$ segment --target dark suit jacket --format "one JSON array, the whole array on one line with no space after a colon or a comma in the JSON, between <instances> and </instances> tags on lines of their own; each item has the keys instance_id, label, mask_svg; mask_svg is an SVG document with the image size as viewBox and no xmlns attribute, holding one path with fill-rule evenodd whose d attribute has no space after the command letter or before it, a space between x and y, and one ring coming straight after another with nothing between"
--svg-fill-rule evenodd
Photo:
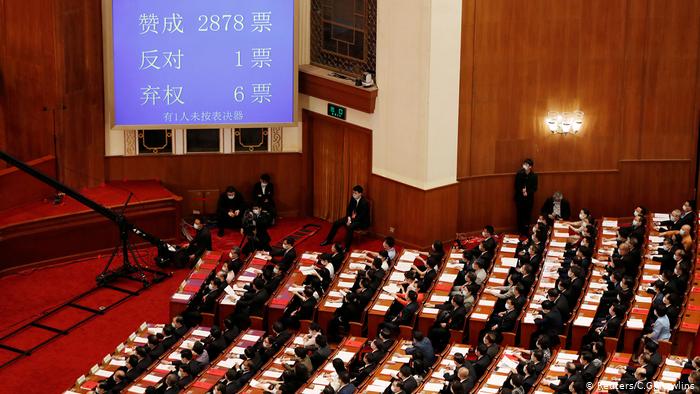
<instances>
[{"instance_id":1,"label":"dark suit jacket","mask_svg":"<svg viewBox=\"0 0 700 394\"><path fill-rule=\"evenodd\" d=\"M409 377L403 381L403 388L405 392L410 393L414 392L417 388L418 386L417 382L413 376Z\"/></svg>"},{"instance_id":2,"label":"dark suit jacket","mask_svg":"<svg viewBox=\"0 0 700 394\"><path fill-rule=\"evenodd\" d=\"M357 224L360 228L366 228L370 226L370 212L369 203L366 198L362 197L358 202L353 198L351 198L346 209L346 216L349 217L356 216L352 221Z\"/></svg>"},{"instance_id":3,"label":"dark suit jacket","mask_svg":"<svg viewBox=\"0 0 700 394\"><path fill-rule=\"evenodd\" d=\"M510 332L514 330L517 318L519 313L516 309L514 309L505 313L501 318L499 326L499 331L504 332Z\"/></svg>"},{"instance_id":4,"label":"dark suit jacket","mask_svg":"<svg viewBox=\"0 0 700 394\"><path fill-rule=\"evenodd\" d=\"M245 202L241 194L237 192L235 199L229 200L226 191L220 195L217 205L217 215L220 217L227 216L229 211L240 210L240 214L242 215L246 207Z\"/></svg>"},{"instance_id":5,"label":"dark suit jacket","mask_svg":"<svg viewBox=\"0 0 700 394\"><path fill-rule=\"evenodd\" d=\"M535 323L539 329L543 333L550 333L552 332L558 335L562 332L563 327L563 323L561 314L555 306L550 312L546 314L541 318L535 319Z\"/></svg>"},{"instance_id":6,"label":"dark suit jacket","mask_svg":"<svg viewBox=\"0 0 700 394\"><path fill-rule=\"evenodd\" d=\"M267 300L269 296L267 289L263 288L263 289L255 293L249 293L243 297L237 302L236 309L241 310L240 308L246 308L245 310L252 312L256 312L261 311Z\"/></svg>"},{"instance_id":7,"label":"dark suit jacket","mask_svg":"<svg viewBox=\"0 0 700 394\"><path fill-rule=\"evenodd\" d=\"M491 363L491 358L487 355L483 355L475 360L473 364L473 367L476 373L476 375L479 379L483 375L490 365ZM497 347L496 349L496 353L498 351Z\"/></svg>"},{"instance_id":8,"label":"dark suit jacket","mask_svg":"<svg viewBox=\"0 0 700 394\"><path fill-rule=\"evenodd\" d=\"M690 211L690 212L682 214L679 220L680 225L679 228L686 224L691 226L691 229L694 229L696 216L694 211Z\"/></svg>"},{"instance_id":9,"label":"dark suit jacket","mask_svg":"<svg viewBox=\"0 0 700 394\"><path fill-rule=\"evenodd\" d=\"M195 236L188 246L188 253L201 253L207 250L212 250L212 243L210 230L206 226L201 229L197 231Z\"/></svg>"},{"instance_id":10,"label":"dark suit jacket","mask_svg":"<svg viewBox=\"0 0 700 394\"><path fill-rule=\"evenodd\" d=\"M601 333L601 337L612 337L616 338L619 336L621 324L621 318L616 316L609 319L605 325Z\"/></svg>"},{"instance_id":11,"label":"dark suit jacket","mask_svg":"<svg viewBox=\"0 0 700 394\"><path fill-rule=\"evenodd\" d=\"M531 170L529 174L525 172L525 169L521 169L516 173L515 180L515 188L514 193L516 201L532 201L534 198L534 194L537 190L538 186L538 178L536 173ZM522 195L522 188L526 188L527 194L527 198Z\"/></svg>"},{"instance_id":12,"label":"dark suit jacket","mask_svg":"<svg viewBox=\"0 0 700 394\"><path fill-rule=\"evenodd\" d=\"M567 298L562 296L559 296L555 302L555 306L559 311L561 315L564 320L568 319L570 312L569 304Z\"/></svg>"},{"instance_id":13,"label":"dark suit jacket","mask_svg":"<svg viewBox=\"0 0 700 394\"><path fill-rule=\"evenodd\" d=\"M273 256L281 257L276 263L282 271L287 271L294 263L297 257L296 253L296 249L293 247L287 250L280 250L274 251L270 254Z\"/></svg>"},{"instance_id":14,"label":"dark suit jacket","mask_svg":"<svg viewBox=\"0 0 700 394\"><path fill-rule=\"evenodd\" d=\"M410 302L403 308L398 316L394 322L397 325L411 325L414 316L417 311L418 307L418 302Z\"/></svg>"},{"instance_id":15,"label":"dark suit jacket","mask_svg":"<svg viewBox=\"0 0 700 394\"><path fill-rule=\"evenodd\" d=\"M356 387L351 383L348 384L340 387L337 393L340 394L352 394L356 392Z\"/></svg>"},{"instance_id":16,"label":"dark suit jacket","mask_svg":"<svg viewBox=\"0 0 700 394\"><path fill-rule=\"evenodd\" d=\"M466 308L463 306L461 306L452 311L452 316L450 322L449 328L451 329L460 330L464 329L465 324L465 320L467 312Z\"/></svg>"},{"instance_id":17,"label":"dark suit jacket","mask_svg":"<svg viewBox=\"0 0 700 394\"><path fill-rule=\"evenodd\" d=\"M269 207L274 206L274 202L273 198L274 192L274 187L272 183L267 183L264 194L260 182L257 182L253 188L253 200L262 207L266 209Z\"/></svg>"},{"instance_id":18,"label":"dark suit jacket","mask_svg":"<svg viewBox=\"0 0 700 394\"><path fill-rule=\"evenodd\" d=\"M549 197L544 203L540 211L540 213L546 217L553 213L554 205L554 201L553 197ZM562 199L560 203L560 218L567 220L570 218L570 205L567 199Z\"/></svg>"}]
</instances>

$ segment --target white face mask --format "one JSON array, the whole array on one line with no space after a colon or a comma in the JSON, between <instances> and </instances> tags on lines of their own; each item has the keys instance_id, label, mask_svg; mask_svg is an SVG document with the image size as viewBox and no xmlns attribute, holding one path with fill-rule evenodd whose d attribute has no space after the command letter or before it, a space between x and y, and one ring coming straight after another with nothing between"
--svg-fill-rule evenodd
<instances>
[{"instance_id":1,"label":"white face mask","mask_svg":"<svg viewBox=\"0 0 700 394\"><path fill-rule=\"evenodd\" d=\"M209 286L209 290L212 291L216 289L215 285L211 284Z\"/></svg>"},{"instance_id":2,"label":"white face mask","mask_svg":"<svg viewBox=\"0 0 700 394\"><path fill-rule=\"evenodd\" d=\"M233 200L235 197L235 195L227 195L227 197L229 200Z\"/></svg>"},{"instance_id":3,"label":"white face mask","mask_svg":"<svg viewBox=\"0 0 700 394\"><path fill-rule=\"evenodd\" d=\"M275 267L273 270L274 275L275 274L278 274L280 272L279 269L280 268Z\"/></svg>"},{"instance_id":4,"label":"white face mask","mask_svg":"<svg viewBox=\"0 0 700 394\"><path fill-rule=\"evenodd\" d=\"M261 182L261 186L267 186L268 183L266 182Z\"/></svg>"},{"instance_id":5,"label":"white face mask","mask_svg":"<svg viewBox=\"0 0 700 394\"><path fill-rule=\"evenodd\" d=\"M686 231L685 230L681 230L680 229L679 234L683 236L686 235Z\"/></svg>"},{"instance_id":6,"label":"white face mask","mask_svg":"<svg viewBox=\"0 0 700 394\"><path fill-rule=\"evenodd\" d=\"M584 213L581 213L580 212L579 217L582 221L585 217L585 214Z\"/></svg>"},{"instance_id":7,"label":"white face mask","mask_svg":"<svg viewBox=\"0 0 700 394\"><path fill-rule=\"evenodd\" d=\"M258 215L262 212L258 209L254 209L256 210L253 210L253 213L256 215Z\"/></svg>"},{"instance_id":8,"label":"white face mask","mask_svg":"<svg viewBox=\"0 0 700 394\"><path fill-rule=\"evenodd\" d=\"M194 224L194 226L193 226L196 230L200 230L202 227L202 225L200 224Z\"/></svg>"},{"instance_id":9,"label":"white face mask","mask_svg":"<svg viewBox=\"0 0 700 394\"><path fill-rule=\"evenodd\" d=\"M676 254L675 256L674 254L674 260L677 261L681 261L682 259L682 257L681 256Z\"/></svg>"},{"instance_id":10,"label":"white face mask","mask_svg":"<svg viewBox=\"0 0 700 394\"><path fill-rule=\"evenodd\" d=\"M633 221L633 226L635 226L635 227L640 225L640 222L638 221Z\"/></svg>"},{"instance_id":11,"label":"white face mask","mask_svg":"<svg viewBox=\"0 0 700 394\"><path fill-rule=\"evenodd\" d=\"M527 164L523 164L522 169L523 167L523 170L527 171L529 170L529 166Z\"/></svg>"},{"instance_id":12,"label":"white face mask","mask_svg":"<svg viewBox=\"0 0 700 394\"><path fill-rule=\"evenodd\" d=\"M231 251L229 254L229 258L232 259L234 258L234 255Z\"/></svg>"}]
</instances>

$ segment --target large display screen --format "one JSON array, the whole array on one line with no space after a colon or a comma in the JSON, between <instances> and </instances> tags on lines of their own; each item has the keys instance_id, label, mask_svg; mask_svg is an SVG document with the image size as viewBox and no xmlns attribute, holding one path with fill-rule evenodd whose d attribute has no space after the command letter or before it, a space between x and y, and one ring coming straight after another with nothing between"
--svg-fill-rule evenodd
<instances>
[{"instance_id":1,"label":"large display screen","mask_svg":"<svg viewBox=\"0 0 700 394\"><path fill-rule=\"evenodd\" d=\"M297 68L295 45L295 0L106 0L106 66L112 126L118 128L141 128L169 126L256 125L291 124L295 118Z\"/></svg>"}]
</instances>

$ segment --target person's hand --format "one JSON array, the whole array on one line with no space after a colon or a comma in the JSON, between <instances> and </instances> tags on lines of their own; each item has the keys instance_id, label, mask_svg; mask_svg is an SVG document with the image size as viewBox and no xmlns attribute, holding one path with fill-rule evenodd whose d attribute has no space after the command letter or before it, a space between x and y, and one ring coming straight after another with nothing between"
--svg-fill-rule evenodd
<instances>
[{"instance_id":1,"label":"person's hand","mask_svg":"<svg viewBox=\"0 0 700 394\"><path fill-rule=\"evenodd\" d=\"M230 217L234 217L235 215L233 211L229 210L228 212L228 216Z\"/></svg>"},{"instance_id":2,"label":"person's hand","mask_svg":"<svg viewBox=\"0 0 700 394\"><path fill-rule=\"evenodd\" d=\"M234 212L234 216L238 216L240 214L240 210L235 210Z\"/></svg>"},{"instance_id":3,"label":"person's hand","mask_svg":"<svg viewBox=\"0 0 700 394\"><path fill-rule=\"evenodd\" d=\"M243 227L242 229L241 227L240 232L243 236L244 232Z\"/></svg>"},{"instance_id":4,"label":"person's hand","mask_svg":"<svg viewBox=\"0 0 700 394\"><path fill-rule=\"evenodd\" d=\"M348 226L351 225L352 220L351 217L348 217L346 223Z\"/></svg>"}]
</instances>

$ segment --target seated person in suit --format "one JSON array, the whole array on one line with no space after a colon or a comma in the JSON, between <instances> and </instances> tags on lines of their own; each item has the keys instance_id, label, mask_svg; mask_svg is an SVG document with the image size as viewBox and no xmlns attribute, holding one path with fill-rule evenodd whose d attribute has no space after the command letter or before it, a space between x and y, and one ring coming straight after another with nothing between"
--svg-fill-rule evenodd
<instances>
[{"instance_id":1,"label":"seated person in suit","mask_svg":"<svg viewBox=\"0 0 700 394\"><path fill-rule=\"evenodd\" d=\"M611 337L616 338L619 336L622 320L626 311L626 307L619 305L614 305L609 307L609 314L601 323L594 322L588 334L584 338L584 343L594 341L603 341L605 337Z\"/></svg>"},{"instance_id":2,"label":"seated person in suit","mask_svg":"<svg viewBox=\"0 0 700 394\"><path fill-rule=\"evenodd\" d=\"M272 183L269 174L264 173L260 177L258 182L253 187L253 202L271 215L271 224L274 224L276 216L276 209L274 199L274 187Z\"/></svg>"},{"instance_id":3,"label":"seated person in suit","mask_svg":"<svg viewBox=\"0 0 700 394\"><path fill-rule=\"evenodd\" d=\"M352 197L346 209L346 216L335 221L332 226L326 238L321 244L321 246L329 245L333 240L339 228L345 227L346 231L344 249L349 251L351 246L354 231L368 228L370 224L370 210L368 201L363 196L363 187L357 184L352 190Z\"/></svg>"},{"instance_id":4,"label":"seated person in suit","mask_svg":"<svg viewBox=\"0 0 700 394\"><path fill-rule=\"evenodd\" d=\"M681 218L682 213L680 209L674 209L669 215L670 219L668 220L653 222L652 228L657 231L662 232L672 230L679 230L682 225L680 221L680 216Z\"/></svg>"},{"instance_id":5,"label":"seated person in suit","mask_svg":"<svg viewBox=\"0 0 700 394\"><path fill-rule=\"evenodd\" d=\"M212 245L211 234L203 219L195 218L193 226L196 231L195 235L189 243L185 245L185 255L190 259L203 253L208 250L212 250Z\"/></svg>"},{"instance_id":6,"label":"seated person in suit","mask_svg":"<svg viewBox=\"0 0 700 394\"><path fill-rule=\"evenodd\" d=\"M471 249L465 250L463 254L465 259L471 261L485 251L492 253L496 250L497 243L493 236L494 236L495 232L493 226L487 224L482 230L481 236L483 237L483 240L476 246ZM483 249L478 247L483 244Z\"/></svg>"},{"instance_id":7,"label":"seated person in suit","mask_svg":"<svg viewBox=\"0 0 700 394\"><path fill-rule=\"evenodd\" d=\"M418 330L414 330L413 335L412 346L406 349L406 354L412 355L417 352L420 352L428 366L432 366L435 360L435 354L433 346L429 338L425 337L423 333Z\"/></svg>"},{"instance_id":8,"label":"seated person in suit","mask_svg":"<svg viewBox=\"0 0 700 394\"><path fill-rule=\"evenodd\" d=\"M692 226L688 224L684 224L680 230L672 230L660 233L659 232L659 236L668 237L674 237L674 245L680 246L684 249L686 253L691 253L693 247L692 230Z\"/></svg>"},{"instance_id":9,"label":"seated person in suit","mask_svg":"<svg viewBox=\"0 0 700 394\"><path fill-rule=\"evenodd\" d=\"M283 241L282 245L282 249L277 248L269 254L274 257L278 257L278 259L272 259L273 263L277 265L282 272L286 272L289 268L293 266L297 256L296 254L296 250L294 247L295 240L291 237L286 237Z\"/></svg>"},{"instance_id":10,"label":"seated person in suit","mask_svg":"<svg viewBox=\"0 0 700 394\"><path fill-rule=\"evenodd\" d=\"M227 259L222 266L222 270L226 273L226 282L231 283L235 278L235 277L243 266L245 262L240 258L241 254L241 250L239 246L234 246L229 253Z\"/></svg>"},{"instance_id":11,"label":"seated person in suit","mask_svg":"<svg viewBox=\"0 0 700 394\"><path fill-rule=\"evenodd\" d=\"M291 291L293 298L284 312L282 318L283 323L288 327L299 328L301 320L311 320L313 316L314 310L317 300L314 294L314 289L310 286L306 285L302 292L296 291L297 290Z\"/></svg>"},{"instance_id":12,"label":"seated person in suit","mask_svg":"<svg viewBox=\"0 0 700 394\"><path fill-rule=\"evenodd\" d=\"M570 216L570 206L568 200L564 199L561 192L557 191L545 201L540 211L540 212L545 218L549 226L553 225L554 221L559 220L569 220Z\"/></svg>"},{"instance_id":13,"label":"seated person in suit","mask_svg":"<svg viewBox=\"0 0 700 394\"><path fill-rule=\"evenodd\" d=\"M180 392L181 388L178 383L179 379L178 374L174 373L169 373L165 379L165 382L163 394L175 394Z\"/></svg>"},{"instance_id":14,"label":"seated person in suit","mask_svg":"<svg viewBox=\"0 0 700 394\"><path fill-rule=\"evenodd\" d=\"M202 298L201 304L199 306L199 311L201 312L210 313L214 312L214 309L217 303L218 299L224 290L224 286L228 286L218 278L214 277L209 283L206 291Z\"/></svg>"},{"instance_id":15,"label":"seated person in suit","mask_svg":"<svg viewBox=\"0 0 700 394\"><path fill-rule=\"evenodd\" d=\"M245 202L242 195L232 186L229 186L224 193L220 195L217 205L218 235L221 238L224 234L224 228L230 228L237 229L241 227L242 216L246 209Z\"/></svg>"},{"instance_id":16,"label":"seated person in suit","mask_svg":"<svg viewBox=\"0 0 700 394\"><path fill-rule=\"evenodd\" d=\"M340 386L338 390L337 389L337 394L354 394L357 390L355 386L351 381L349 373L346 371L339 373Z\"/></svg>"},{"instance_id":17,"label":"seated person in suit","mask_svg":"<svg viewBox=\"0 0 700 394\"><path fill-rule=\"evenodd\" d=\"M695 207L695 200L686 200L681 208L682 212L679 220L681 225L687 225L691 226L691 232L695 225L696 220Z\"/></svg>"},{"instance_id":18,"label":"seated person in suit","mask_svg":"<svg viewBox=\"0 0 700 394\"><path fill-rule=\"evenodd\" d=\"M521 311L516 310L514 302L514 298L507 298L505 304L505 310L491 315L491 316L486 326L486 330L501 333L514 331L516 320L520 312Z\"/></svg>"},{"instance_id":19,"label":"seated person in suit","mask_svg":"<svg viewBox=\"0 0 700 394\"><path fill-rule=\"evenodd\" d=\"M386 315L383 325L393 330L398 329L399 326L404 325L412 325L413 320L419 306L418 299L418 294L413 290L409 290L407 294L407 298L405 306L401 309L399 313L395 315Z\"/></svg>"}]
</instances>

